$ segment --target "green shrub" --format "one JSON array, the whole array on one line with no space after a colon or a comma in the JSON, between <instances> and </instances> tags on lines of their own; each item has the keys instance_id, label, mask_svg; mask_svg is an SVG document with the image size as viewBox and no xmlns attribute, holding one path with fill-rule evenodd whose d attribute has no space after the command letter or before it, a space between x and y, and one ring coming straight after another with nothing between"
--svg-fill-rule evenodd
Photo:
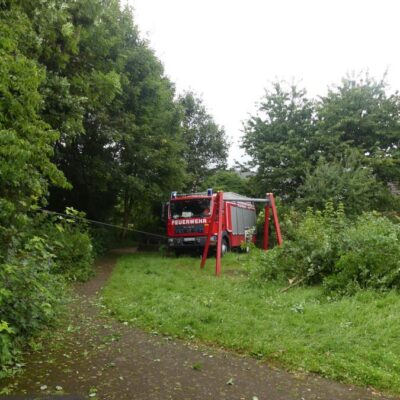
<instances>
[{"instance_id":1,"label":"green shrub","mask_svg":"<svg viewBox=\"0 0 400 400\"><path fill-rule=\"evenodd\" d=\"M86 225L80 218L83 217L83 214L71 208L67 208L66 213L72 217L62 217L50 218L45 224L40 227L40 231L42 232L54 254L55 263L52 272L63 275L67 280L74 281L84 281L93 275L93 265L94 255L91 238Z\"/></svg>"},{"instance_id":2,"label":"green shrub","mask_svg":"<svg viewBox=\"0 0 400 400\"><path fill-rule=\"evenodd\" d=\"M284 270L283 271L281 260L280 260L282 248L273 247L274 248L265 252L256 252L252 251L250 254L253 259L253 263L257 266L250 270L250 282L255 286L259 286L268 281L281 281L286 278ZM286 242L285 244L282 246L286 246ZM256 254L256 257L253 255Z\"/></svg>"},{"instance_id":3,"label":"green shrub","mask_svg":"<svg viewBox=\"0 0 400 400\"><path fill-rule=\"evenodd\" d=\"M360 215L363 211L372 210L386 210L394 204L394 196L390 195L388 189L380 182L375 178L372 168L365 164L365 157L356 150L352 150L347 152L341 160L336 160L328 162L321 156L314 170L307 173L304 182L297 190L299 197L296 203L303 208L308 207L321 210L323 209L327 201L344 204L347 215L352 216Z\"/></svg>"},{"instance_id":4,"label":"green shrub","mask_svg":"<svg viewBox=\"0 0 400 400\"><path fill-rule=\"evenodd\" d=\"M2 366L10 364L13 358L11 351L12 347L12 339L14 335L14 332L12 328L10 328L7 322L3 320L0 320L0 365ZM0 378L1 376L1 369L0 371Z\"/></svg>"},{"instance_id":5,"label":"green shrub","mask_svg":"<svg viewBox=\"0 0 400 400\"><path fill-rule=\"evenodd\" d=\"M64 286L62 278L52 273L55 264L54 255L50 253L44 239L34 235L21 249L14 252L0 267L0 360L3 367L12 361L24 339L35 334L44 326L48 326L57 314L58 306L64 297Z\"/></svg>"},{"instance_id":6,"label":"green shrub","mask_svg":"<svg viewBox=\"0 0 400 400\"><path fill-rule=\"evenodd\" d=\"M112 229L104 227L96 227L90 229L90 236L92 240L93 252L96 256L106 253L110 246L110 241L111 241L110 237L115 235Z\"/></svg>"},{"instance_id":7,"label":"green shrub","mask_svg":"<svg viewBox=\"0 0 400 400\"><path fill-rule=\"evenodd\" d=\"M55 258L56 262L54 272L61 274L68 280L75 281L85 281L93 275L93 257L91 240L87 232L82 232L66 224L61 231L54 233L52 239L54 240L53 245L56 256Z\"/></svg>"},{"instance_id":8,"label":"green shrub","mask_svg":"<svg viewBox=\"0 0 400 400\"><path fill-rule=\"evenodd\" d=\"M271 280L286 278L297 280L301 279L307 282L312 283L322 282L323 278L332 272L338 254L340 241L339 236L346 220L342 205L336 211L331 203L327 203L325 210L315 212L310 209L307 210L303 219L292 224L288 218L285 223L291 234L291 240L285 240L283 246L275 248L267 252L259 268L254 273L257 275L252 279Z\"/></svg>"},{"instance_id":9,"label":"green shrub","mask_svg":"<svg viewBox=\"0 0 400 400\"><path fill-rule=\"evenodd\" d=\"M380 217L372 212L360 217L355 224L351 226L343 232L341 253L335 265L334 273L324 281L324 285L328 292L333 292L341 294L351 294L360 288L367 288L383 290L394 288L400 288L400 225L395 224L385 217Z\"/></svg>"},{"instance_id":10,"label":"green shrub","mask_svg":"<svg viewBox=\"0 0 400 400\"><path fill-rule=\"evenodd\" d=\"M133 247L138 245L138 236L134 232L128 231L127 234L122 237L122 230L108 227L91 226L89 232L92 242L93 252L96 256L104 254L111 249L116 248L129 247Z\"/></svg>"},{"instance_id":11,"label":"green shrub","mask_svg":"<svg viewBox=\"0 0 400 400\"><path fill-rule=\"evenodd\" d=\"M15 234L0 261L0 377L4 372L4 368L11 365L28 339L53 322L59 310L59 306L65 299L65 284L67 280L86 280L92 273L92 266L93 258L91 240L85 225L75 218L56 218L43 215L27 220L25 227L25 232ZM67 212L75 217L79 217L79 213L69 208Z\"/></svg>"},{"instance_id":12,"label":"green shrub","mask_svg":"<svg viewBox=\"0 0 400 400\"><path fill-rule=\"evenodd\" d=\"M400 288L400 225L392 222L387 218L374 213L365 213L354 221L345 218L342 206L335 210L329 202L323 211L314 212L309 209L301 221L290 226L291 239L284 242L283 246L276 247L260 257L259 266L253 270L251 279L253 283L257 283L274 280L309 283L323 283L327 293L336 295L351 294L362 288L385 290L395 288Z\"/></svg>"}]
</instances>

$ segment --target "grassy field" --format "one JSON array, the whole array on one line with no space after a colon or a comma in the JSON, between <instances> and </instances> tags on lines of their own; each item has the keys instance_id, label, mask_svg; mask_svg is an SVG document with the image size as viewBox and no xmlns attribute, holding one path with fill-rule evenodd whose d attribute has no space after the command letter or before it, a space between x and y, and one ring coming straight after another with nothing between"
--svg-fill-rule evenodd
<instances>
[{"instance_id":1,"label":"grassy field","mask_svg":"<svg viewBox=\"0 0 400 400\"><path fill-rule=\"evenodd\" d=\"M139 253L121 258L104 292L104 300L107 306L120 320L168 335L215 344L274 362L293 370L314 371L324 376L347 382L374 387L392 393L400 393L400 296L395 293L380 294L372 292L364 292L352 297L333 302L324 297L321 288L296 288L281 294L278 286L273 284L260 288L251 287L245 278L249 268L248 255L230 254L223 259L222 276L218 278L213 277L214 259L209 259L205 270L199 270L199 258L169 258L154 254Z\"/></svg>"}]
</instances>

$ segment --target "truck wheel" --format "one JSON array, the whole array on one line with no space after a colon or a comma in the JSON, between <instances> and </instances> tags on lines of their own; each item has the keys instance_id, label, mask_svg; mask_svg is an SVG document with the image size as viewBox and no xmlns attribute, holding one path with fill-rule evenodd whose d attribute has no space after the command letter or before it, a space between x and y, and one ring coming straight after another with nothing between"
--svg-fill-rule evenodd
<instances>
[{"instance_id":1,"label":"truck wheel","mask_svg":"<svg viewBox=\"0 0 400 400\"><path fill-rule=\"evenodd\" d=\"M222 256L229 251L229 246L228 242L226 238L224 238L222 239L221 248L221 256Z\"/></svg>"}]
</instances>

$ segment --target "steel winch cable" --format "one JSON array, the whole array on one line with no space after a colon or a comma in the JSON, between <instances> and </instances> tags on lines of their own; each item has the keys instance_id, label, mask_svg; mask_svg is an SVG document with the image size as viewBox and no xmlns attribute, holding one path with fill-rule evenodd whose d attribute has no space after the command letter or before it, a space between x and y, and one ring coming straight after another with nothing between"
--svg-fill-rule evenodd
<instances>
[{"instance_id":1,"label":"steel winch cable","mask_svg":"<svg viewBox=\"0 0 400 400\"><path fill-rule=\"evenodd\" d=\"M72 215L44 209L40 208L39 210L46 214L63 216L64 217L70 218L87 222L93 224L105 226L114 228L133 232L141 234L148 236L151 236L163 239L167 239L167 236L153 233L135 229L131 228L126 228L122 226L112 224L94 220L74 215Z\"/></svg>"}]
</instances>

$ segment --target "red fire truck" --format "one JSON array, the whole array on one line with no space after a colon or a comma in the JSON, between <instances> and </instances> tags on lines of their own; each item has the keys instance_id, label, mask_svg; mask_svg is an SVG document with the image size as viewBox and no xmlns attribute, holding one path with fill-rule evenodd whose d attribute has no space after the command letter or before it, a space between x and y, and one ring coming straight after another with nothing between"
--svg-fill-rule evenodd
<instances>
[{"instance_id":1,"label":"red fire truck","mask_svg":"<svg viewBox=\"0 0 400 400\"><path fill-rule=\"evenodd\" d=\"M168 247L173 250L178 254L182 252L186 249L190 250L202 249L205 245L208 232L214 207L216 207L216 196L210 188L206 192L202 193L180 194L176 192L172 192L168 207L167 225ZM230 249L240 247L243 242L247 242L248 240L255 241L256 216L256 212L254 204L249 198L232 192L224 192L223 195L221 252L224 253ZM212 233L210 245L215 246L217 242L217 225Z\"/></svg>"}]
</instances>

